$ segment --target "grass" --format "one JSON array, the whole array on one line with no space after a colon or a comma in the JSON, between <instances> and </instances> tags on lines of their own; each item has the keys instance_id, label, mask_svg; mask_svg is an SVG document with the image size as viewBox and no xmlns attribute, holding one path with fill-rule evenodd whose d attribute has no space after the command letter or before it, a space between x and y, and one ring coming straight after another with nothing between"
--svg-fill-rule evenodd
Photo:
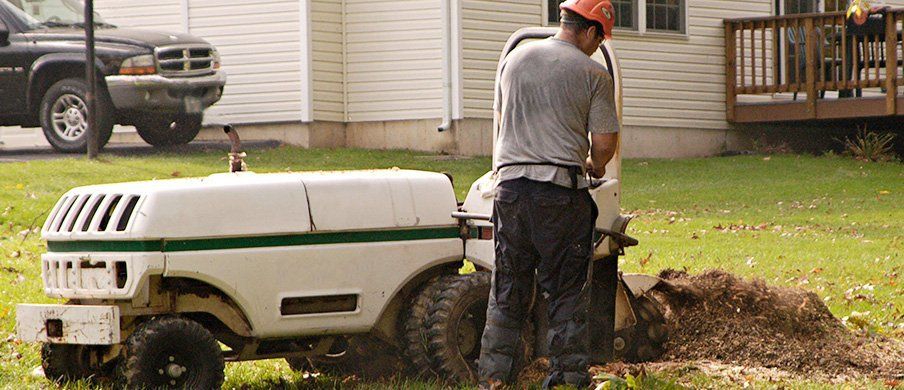
<instances>
[{"instance_id":1,"label":"grass","mask_svg":"<svg viewBox=\"0 0 904 390\"><path fill-rule=\"evenodd\" d=\"M904 271L904 206L904 165L897 163L863 163L843 158L782 155L680 160L629 160L624 163L623 209L639 215L628 232L641 240L641 246L630 249L621 266L627 272L655 273L664 268L686 268L693 273L708 268L722 268L745 276L762 278L771 284L802 287L817 292L837 317L848 317L851 326L904 339L904 281L897 276ZM104 157L105 161L93 162L77 159L0 164L0 388L51 388L55 385L29 374L40 363L36 346L17 343L14 337L14 308L17 303L54 302L41 293L39 255L47 250L38 231L49 209L63 192L77 185L196 176L225 171L226 165L221 150L188 154L163 154L141 157ZM489 158L455 159L412 152L345 150L306 150L288 147L250 153L249 167L258 172L401 167L453 173L457 194L462 200L471 182L489 169ZM305 379L278 360L227 365L227 388L332 388L344 385L335 378ZM662 372L643 383L677 382L694 387L739 387L743 384L686 372ZM801 379L783 383L756 383L757 387L823 388L835 385ZM365 383L366 388L439 388L441 384L420 382ZM850 388L883 388L880 382L859 381L843 385ZM89 383L79 382L66 388L92 388Z\"/></svg>"}]
</instances>

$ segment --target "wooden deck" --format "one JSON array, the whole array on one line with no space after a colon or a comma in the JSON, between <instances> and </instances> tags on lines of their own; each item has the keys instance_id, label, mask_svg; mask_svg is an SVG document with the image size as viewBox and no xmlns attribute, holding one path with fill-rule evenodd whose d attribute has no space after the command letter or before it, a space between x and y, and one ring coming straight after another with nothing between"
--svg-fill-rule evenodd
<instances>
[{"instance_id":1,"label":"wooden deck","mask_svg":"<svg viewBox=\"0 0 904 390\"><path fill-rule=\"evenodd\" d=\"M904 116L904 66L904 46L901 33L904 20L904 9L891 9L881 17L874 17L862 26L849 26L841 12L734 19L725 19L726 79L726 115L729 122L744 123L850 119Z\"/></svg>"}]
</instances>

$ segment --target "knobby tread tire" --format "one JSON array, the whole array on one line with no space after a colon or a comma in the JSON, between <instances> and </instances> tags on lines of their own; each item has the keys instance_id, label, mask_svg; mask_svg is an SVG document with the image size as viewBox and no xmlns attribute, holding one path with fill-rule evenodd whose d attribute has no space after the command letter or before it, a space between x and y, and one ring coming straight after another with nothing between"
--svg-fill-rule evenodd
<instances>
[{"instance_id":1,"label":"knobby tread tire","mask_svg":"<svg viewBox=\"0 0 904 390\"><path fill-rule=\"evenodd\" d=\"M88 378L92 375L89 369L82 364L82 360L80 356L80 346L76 345L59 344L43 343L41 350L41 361L45 377L49 380L55 382L62 382L75 381Z\"/></svg>"},{"instance_id":2,"label":"knobby tread tire","mask_svg":"<svg viewBox=\"0 0 904 390\"><path fill-rule=\"evenodd\" d=\"M160 349L172 351L189 351L195 364L189 368L188 377L182 388L199 389L218 389L223 385L225 364L222 352L217 341L209 331L195 321L176 316L154 318L141 324L126 341L123 347L123 357L118 367L117 385L126 388L173 388L167 383L160 383L157 362L151 361L155 352L159 353Z\"/></svg>"},{"instance_id":3,"label":"knobby tread tire","mask_svg":"<svg viewBox=\"0 0 904 390\"><path fill-rule=\"evenodd\" d=\"M460 351L457 341L456 317L471 304L481 303L485 313L490 288L491 276L490 272L475 272L467 275L455 275L441 279L437 284L426 322L427 334L429 339L428 348L430 354L433 370L441 377L460 382L477 382L477 360L466 359ZM478 353L480 338L483 332L483 326L476 330L478 341Z\"/></svg>"},{"instance_id":4,"label":"knobby tread tire","mask_svg":"<svg viewBox=\"0 0 904 390\"><path fill-rule=\"evenodd\" d=\"M429 317L429 310L435 295L445 279L456 275L449 275L434 278L425 283L415 296L412 305L409 309L404 321L405 355L409 361L416 376L437 375L432 365L432 361L429 349L429 338L427 324Z\"/></svg>"}]
</instances>

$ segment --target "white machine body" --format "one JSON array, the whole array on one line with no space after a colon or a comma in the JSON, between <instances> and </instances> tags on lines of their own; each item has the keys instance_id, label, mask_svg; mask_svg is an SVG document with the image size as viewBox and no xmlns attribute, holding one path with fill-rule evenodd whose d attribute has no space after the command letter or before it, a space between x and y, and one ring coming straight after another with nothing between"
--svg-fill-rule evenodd
<instances>
[{"instance_id":1,"label":"white machine body","mask_svg":"<svg viewBox=\"0 0 904 390\"><path fill-rule=\"evenodd\" d=\"M218 174L203 178L166 180L81 187L68 191L53 209L41 232L50 249L42 257L42 276L47 296L67 299L132 300L152 276L187 278L209 284L229 296L243 310L255 337L264 338L330 333L335 334L366 332L373 326L388 302L407 280L434 265L463 259L463 245L457 221L450 216L458 208L450 179L443 174L408 170L359 171L269 174L240 173ZM348 311L306 314L284 314L280 309L287 299L354 295L356 304ZM19 305L19 333L24 341L47 341L32 330L45 327L40 319L53 317L60 308L74 309L63 305ZM89 331L87 340L63 338L93 344L115 343L118 333L96 338Z\"/></svg>"}]
</instances>

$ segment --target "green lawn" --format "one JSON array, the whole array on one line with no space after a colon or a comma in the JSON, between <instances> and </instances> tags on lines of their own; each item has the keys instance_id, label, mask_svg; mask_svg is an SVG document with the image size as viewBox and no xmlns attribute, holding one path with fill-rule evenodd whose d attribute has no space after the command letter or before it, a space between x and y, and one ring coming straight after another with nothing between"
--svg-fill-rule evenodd
<instances>
[{"instance_id":1,"label":"green lawn","mask_svg":"<svg viewBox=\"0 0 904 390\"><path fill-rule=\"evenodd\" d=\"M856 316L865 320L856 322L872 331L904 339L904 279L897 276L904 271L904 165L897 163L862 163L843 158L780 155L680 160L628 160L624 166L623 209L638 215L629 232L641 240L641 246L630 249L622 264L623 271L654 273L663 268L687 268L691 272L717 267L746 276L757 276L775 285L798 286L817 292L837 317ZM47 380L30 377L30 371L40 363L36 347L14 341L14 306L26 302L53 302L41 293L39 258L46 249L38 237L43 218L62 193L72 187L89 184L205 175L226 170L223 151L185 155L167 154L136 158L104 156L104 161L93 162L77 159L0 164L0 388L51 387ZM456 191L462 200L471 182L489 169L489 158L455 159L412 152L345 150L311 150L285 147L252 153L247 161L252 171L265 172L398 167L450 172L454 175ZM310 383L291 372L282 361L270 361L228 365L227 388L307 387ZM736 384L701 374L659 373L660 379L716 388ZM796 380L786 383L767 383L762 386L788 385L794 388L822 388L830 384ZM429 383L397 382L367 386L437 388ZM850 388L883 387L879 382L849 383ZM314 382L327 389L336 383L322 377ZM70 388L88 388L83 382Z\"/></svg>"}]
</instances>

